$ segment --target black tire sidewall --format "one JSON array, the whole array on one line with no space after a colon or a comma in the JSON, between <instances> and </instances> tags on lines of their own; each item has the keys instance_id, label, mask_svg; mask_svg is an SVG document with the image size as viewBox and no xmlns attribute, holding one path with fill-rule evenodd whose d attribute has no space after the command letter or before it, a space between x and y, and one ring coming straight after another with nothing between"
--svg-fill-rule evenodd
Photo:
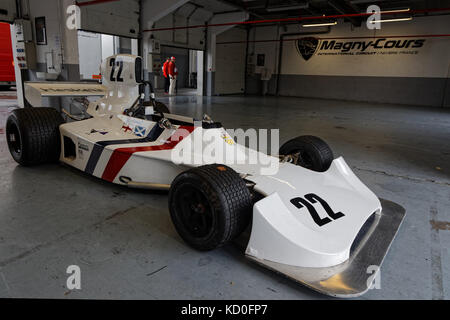
<instances>
[{"instance_id":1,"label":"black tire sidewall","mask_svg":"<svg viewBox=\"0 0 450 320\"><path fill-rule=\"evenodd\" d=\"M16 162L24 166L28 166L58 161L60 154L61 147L59 125L64 122L59 112L53 108L42 107L38 108L24 108L13 110L7 121L6 131L8 142L8 147L12 156ZM21 142L21 153L19 154L12 150L9 141L9 125L17 127Z\"/></svg>"},{"instance_id":2,"label":"black tire sidewall","mask_svg":"<svg viewBox=\"0 0 450 320\"><path fill-rule=\"evenodd\" d=\"M171 217L177 231L183 239L193 247L200 250L209 250L215 247L214 244L220 241L219 237L224 230L225 221L223 220L224 215L219 213L225 209L221 207L220 201L211 200L220 197L220 193L217 192L212 184L208 184L204 179L202 179L196 174L190 172L183 175L183 182L174 181L176 187L170 193L169 202ZM213 218L213 231L204 238L193 237L186 227L179 209L180 202L179 193L180 189L186 186L195 188L198 190L205 196L211 209L211 214Z\"/></svg>"},{"instance_id":3,"label":"black tire sidewall","mask_svg":"<svg viewBox=\"0 0 450 320\"><path fill-rule=\"evenodd\" d=\"M288 155L293 154L299 151L304 154L306 153L312 160L312 171L323 172L328 170L333 160L333 154L331 148L321 139L317 137L313 136L301 136L290 140L281 146L279 154L282 155Z\"/></svg>"},{"instance_id":4,"label":"black tire sidewall","mask_svg":"<svg viewBox=\"0 0 450 320\"><path fill-rule=\"evenodd\" d=\"M204 251L214 249L227 243L239 235L248 225L251 219L251 215L252 201L250 193L244 181L237 172L227 166L214 164L216 165L206 165L191 169L180 174L173 180L169 195L169 206L171 217L177 231L186 243L198 250ZM185 226L182 220L182 216L181 207L178 203L181 198L180 188L187 184L191 185L202 193L207 200L213 216L213 231L208 238L198 238L190 234L189 230Z\"/></svg>"},{"instance_id":5,"label":"black tire sidewall","mask_svg":"<svg viewBox=\"0 0 450 320\"><path fill-rule=\"evenodd\" d=\"M21 123L18 119L17 114L13 111L11 115L8 117L6 125L6 130L7 142L10 153L13 158L17 162L22 165L26 165L27 163L26 158L27 160L27 148L25 147L26 143L26 130L23 130ZM12 147L10 141L10 134L9 130L11 126L16 126L20 140L20 146L21 152L19 153L15 152Z\"/></svg>"}]
</instances>

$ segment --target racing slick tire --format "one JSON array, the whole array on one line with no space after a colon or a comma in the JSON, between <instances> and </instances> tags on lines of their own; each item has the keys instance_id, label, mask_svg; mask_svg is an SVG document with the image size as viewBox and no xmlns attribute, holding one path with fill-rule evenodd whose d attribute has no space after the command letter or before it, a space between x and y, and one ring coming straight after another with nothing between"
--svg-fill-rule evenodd
<instances>
[{"instance_id":1,"label":"racing slick tire","mask_svg":"<svg viewBox=\"0 0 450 320\"><path fill-rule=\"evenodd\" d=\"M15 161L24 166L28 166L57 161L59 159L61 146L60 143L60 136L59 127L64 121L59 112L52 108L41 107L37 108L26 108L14 110L8 118L6 125L6 134L8 147L11 154Z\"/></svg>"},{"instance_id":2,"label":"racing slick tire","mask_svg":"<svg viewBox=\"0 0 450 320\"><path fill-rule=\"evenodd\" d=\"M250 220L252 208L252 201L250 193L243 179L232 169L222 164L211 164L202 166L188 170L180 174L174 179L169 192L169 209L174 226L181 237L187 244L198 250L205 251L214 249L223 245L232 240L245 230Z\"/></svg>"},{"instance_id":3,"label":"racing slick tire","mask_svg":"<svg viewBox=\"0 0 450 320\"><path fill-rule=\"evenodd\" d=\"M279 155L299 155L293 163L300 166L319 172L323 172L328 170L334 158L332 150L326 142L315 136L299 136L284 143L279 150Z\"/></svg>"}]
</instances>

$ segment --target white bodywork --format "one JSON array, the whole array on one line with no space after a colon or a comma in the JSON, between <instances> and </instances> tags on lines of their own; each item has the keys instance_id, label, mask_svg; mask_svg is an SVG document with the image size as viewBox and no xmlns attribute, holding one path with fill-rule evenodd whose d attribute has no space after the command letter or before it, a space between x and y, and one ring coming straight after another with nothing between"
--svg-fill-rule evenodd
<instances>
[{"instance_id":1,"label":"white bodywork","mask_svg":"<svg viewBox=\"0 0 450 320\"><path fill-rule=\"evenodd\" d=\"M288 163L281 163L278 172L272 175L260 175L260 165L228 165L254 184L254 190L265 197L254 204L251 234L245 254L263 264L282 265L305 268L327 268L340 265L349 260L352 244L365 222L374 214L380 216L382 209L379 199L356 177L342 157L334 160L328 172L316 172ZM205 129L221 138L227 133L223 128L204 129L200 126L194 128L194 119L168 114L163 115L177 124L172 129L165 129L154 139L144 139L159 123L130 117L123 115L123 111L132 106L139 96L135 72L135 55L117 55L107 59L102 66L103 85L108 89L105 96L89 105L87 112L93 117L86 120L62 124L60 128L62 145L61 161L95 176L117 184L125 184L129 180L142 183L170 184L177 175L188 167L210 163L206 157L201 164L183 163L173 163L171 153L186 148L190 137ZM229 143L224 139L217 139L223 143L225 148L239 158L248 156L247 152L254 152L234 143ZM318 199L323 200L339 217L331 218L325 207ZM298 204L298 198L307 198L313 209ZM75 154L67 150L67 139L71 140L75 148ZM183 140L173 142L173 135L185 136ZM288 274L279 268L269 265L273 269ZM118 75L119 64L123 65Z\"/></svg>"},{"instance_id":2,"label":"white bodywork","mask_svg":"<svg viewBox=\"0 0 450 320\"><path fill-rule=\"evenodd\" d=\"M381 213L381 205L379 199L354 175L342 157L334 160L329 170L323 173L316 172L286 163L280 167L278 174L271 176L261 176L253 177L252 181L256 182L255 189L269 196L254 204L252 233L246 253L257 258L294 266L311 267L329 267L342 263L348 259L351 246L358 232L372 213ZM308 194L316 194L326 201L334 210L342 212L345 216L321 226L317 225L313 220L306 207L299 209L289 201ZM318 201L314 206L321 219L326 218L327 214Z\"/></svg>"},{"instance_id":3,"label":"white bodywork","mask_svg":"<svg viewBox=\"0 0 450 320\"><path fill-rule=\"evenodd\" d=\"M42 98L47 97L72 96L104 96L106 92L106 87L100 84L84 82L25 82L25 97L30 104L35 107L40 107L44 105Z\"/></svg>"}]
</instances>

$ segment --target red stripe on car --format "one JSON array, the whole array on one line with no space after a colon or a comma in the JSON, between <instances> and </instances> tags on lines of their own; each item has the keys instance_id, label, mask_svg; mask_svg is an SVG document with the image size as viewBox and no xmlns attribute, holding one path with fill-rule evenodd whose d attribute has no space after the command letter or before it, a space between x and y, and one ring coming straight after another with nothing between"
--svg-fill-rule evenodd
<instances>
[{"instance_id":1,"label":"red stripe on car","mask_svg":"<svg viewBox=\"0 0 450 320\"><path fill-rule=\"evenodd\" d=\"M170 138L166 143L159 145L151 146L120 148L114 150L102 175L102 179L112 182L114 181L117 175L132 155L137 152L153 151L168 150L173 149L182 139L190 134L194 130L194 126L180 126Z\"/></svg>"}]
</instances>

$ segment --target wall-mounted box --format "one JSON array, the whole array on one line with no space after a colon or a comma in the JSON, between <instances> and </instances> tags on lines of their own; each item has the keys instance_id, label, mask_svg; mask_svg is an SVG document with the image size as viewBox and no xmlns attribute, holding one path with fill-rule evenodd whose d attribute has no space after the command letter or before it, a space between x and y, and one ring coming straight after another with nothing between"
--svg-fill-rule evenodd
<instances>
[{"instance_id":1,"label":"wall-mounted box","mask_svg":"<svg viewBox=\"0 0 450 320\"><path fill-rule=\"evenodd\" d=\"M149 53L160 54L161 50L160 41L157 39L150 39L149 46Z\"/></svg>"},{"instance_id":2,"label":"wall-mounted box","mask_svg":"<svg viewBox=\"0 0 450 320\"><path fill-rule=\"evenodd\" d=\"M21 69L36 69L36 48L34 43L32 42L18 42L16 43L15 54L17 59L18 67Z\"/></svg>"},{"instance_id":3,"label":"wall-mounted box","mask_svg":"<svg viewBox=\"0 0 450 320\"><path fill-rule=\"evenodd\" d=\"M33 39L33 35L32 31L31 22L28 20L21 19L17 19L14 23L15 32L16 36L16 41L20 42L22 41L26 41L26 42L34 40Z\"/></svg>"},{"instance_id":4,"label":"wall-mounted box","mask_svg":"<svg viewBox=\"0 0 450 320\"><path fill-rule=\"evenodd\" d=\"M161 56L162 55L153 53L154 54L149 53L151 54L148 54L148 59L147 61L149 70L153 70L150 72L152 72L156 75L160 75L162 71L161 67L162 68Z\"/></svg>"}]
</instances>

